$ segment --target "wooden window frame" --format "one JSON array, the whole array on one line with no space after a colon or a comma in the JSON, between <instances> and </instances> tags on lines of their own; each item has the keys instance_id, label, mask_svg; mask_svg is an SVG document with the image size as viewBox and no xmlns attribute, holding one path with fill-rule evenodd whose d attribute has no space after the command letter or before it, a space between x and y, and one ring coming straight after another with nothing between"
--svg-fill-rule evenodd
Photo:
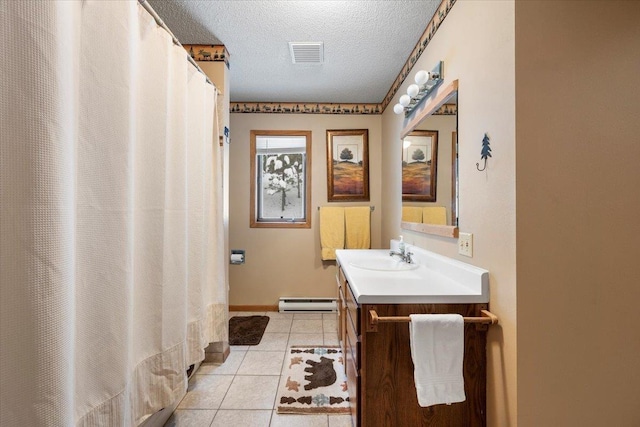
<instances>
[{"instance_id":1,"label":"wooden window frame","mask_svg":"<svg viewBox=\"0 0 640 427\"><path fill-rule=\"evenodd\" d=\"M311 144L312 132L300 130L250 130L250 228L311 228L311 167L312 163L311 148ZM305 220L292 222L288 221L258 221L257 202L257 188L256 139L257 136L302 136L306 138L305 153L305 167L304 165L305 177L304 187L305 195Z\"/></svg>"}]
</instances>

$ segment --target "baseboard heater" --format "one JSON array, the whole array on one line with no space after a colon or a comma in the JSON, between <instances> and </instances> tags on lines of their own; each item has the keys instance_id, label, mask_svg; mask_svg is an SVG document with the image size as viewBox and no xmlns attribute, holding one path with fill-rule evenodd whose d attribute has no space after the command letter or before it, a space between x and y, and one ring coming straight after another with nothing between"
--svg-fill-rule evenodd
<instances>
[{"instance_id":1,"label":"baseboard heater","mask_svg":"<svg viewBox=\"0 0 640 427\"><path fill-rule=\"evenodd\" d=\"M290 297L286 298L280 298L279 303L279 312L300 313L320 312L323 313L332 313L337 312L337 304L335 298L317 298L295 297Z\"/></svg>"}]
</instances>

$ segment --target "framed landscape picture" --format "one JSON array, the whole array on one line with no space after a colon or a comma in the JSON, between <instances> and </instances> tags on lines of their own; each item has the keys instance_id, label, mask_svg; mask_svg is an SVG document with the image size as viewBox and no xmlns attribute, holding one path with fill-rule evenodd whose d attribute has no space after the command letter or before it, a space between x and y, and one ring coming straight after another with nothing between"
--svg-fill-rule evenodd
<instances>
[{"instance_id":1,"label":"framed landscape picture","mask_svg":"<svg viewBox=\"0 0 640 427\"><path fill-rule=\"evenodd\" d=\"M368 129L358 129L356 130L327 130L327 161L328 201L369 201L369 171L368 148Z\"/></svg>"},{"instance_id":2,"label":"framed landscape picture","mask_svg":"<svg viewBox=\"0 0 640 427\"><path fill-rule=\"evenodd\" d=\"M402 154L402 201L413 201L436 202L436 194L437 158L438 135L438 131L418 130L410 133L403 139Z\"/></svg>"}]
</instances>

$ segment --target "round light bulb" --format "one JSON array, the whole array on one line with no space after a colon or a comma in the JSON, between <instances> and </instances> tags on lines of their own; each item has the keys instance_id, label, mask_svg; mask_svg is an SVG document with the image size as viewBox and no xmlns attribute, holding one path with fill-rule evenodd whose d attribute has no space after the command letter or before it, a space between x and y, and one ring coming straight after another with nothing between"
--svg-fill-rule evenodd
<instances>
[{"instance_id":1,"label":"round light bulb","mask_svg":"<svg viewBox=\"0 0 640 427\"><path fill-rule=\"evenodd\" d=\"M394 105L393 110L395 114L402 114L404 111L404 107L400 104L399 103Z\"/></svg>"},{"instance_id":2,"label":"round light bulb","mask_svg":"<svg viewBox=\"0 0 640 427\"><path fill-rule=\"evenodd\" d=\"M411 84L407 89L407 94L412 98L418 95L420 89L418 85L416 84Z\"/></svg>"},{"instance_id":3,"label":"round light bulb","mask_svg":"<svg viewBox=\"0 0 640 427\"><path fill-rule=\"evenodd\" d=\"M405 94L406 95L402 95L399 99L399 103L404 107L407 107L410 103L411 99L410 96Z\"/></svg>"},{"instance_id":4,"label":"round light bulb","mask_svg":"<svg viewBox=\"0 0 640 427\"><path fill-rule=\"evenodd\" d=\"M404 140L403 143L403 149L407 149L410 145L411 147L412 142L409 140Z\"/></svg>"},{"instance_id":5,"label":"round light bulb","mask_svg":"<svg viewBox=\"0 0 640 427\"><path fill-rule=\"evenodd\" d=\"M416 83L417 84L421 86L425 84L426 84L429 79L429 74L427 71L421 70L416 73L416 74L414 79Z\"/></svg>"}]
</instances>

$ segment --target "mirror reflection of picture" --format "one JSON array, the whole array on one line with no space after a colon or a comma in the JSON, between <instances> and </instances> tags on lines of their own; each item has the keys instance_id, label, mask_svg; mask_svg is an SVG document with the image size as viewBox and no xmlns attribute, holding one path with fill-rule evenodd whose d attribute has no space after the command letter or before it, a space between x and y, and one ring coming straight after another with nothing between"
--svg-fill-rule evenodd
<instances>
[{"instance_id":1,"label":"mirror reflection of picture","mask_svg":"<svg viewBox=\"0 0 640 427\"><path fill-rule=\"evenodd\" d=\"M402 199L405 201L427 201L432 202L436 200L437 153L438 137L438 131L422 130L417 130L412 132L404 138L402 152Z\"/></svg>"}]
</instances>

